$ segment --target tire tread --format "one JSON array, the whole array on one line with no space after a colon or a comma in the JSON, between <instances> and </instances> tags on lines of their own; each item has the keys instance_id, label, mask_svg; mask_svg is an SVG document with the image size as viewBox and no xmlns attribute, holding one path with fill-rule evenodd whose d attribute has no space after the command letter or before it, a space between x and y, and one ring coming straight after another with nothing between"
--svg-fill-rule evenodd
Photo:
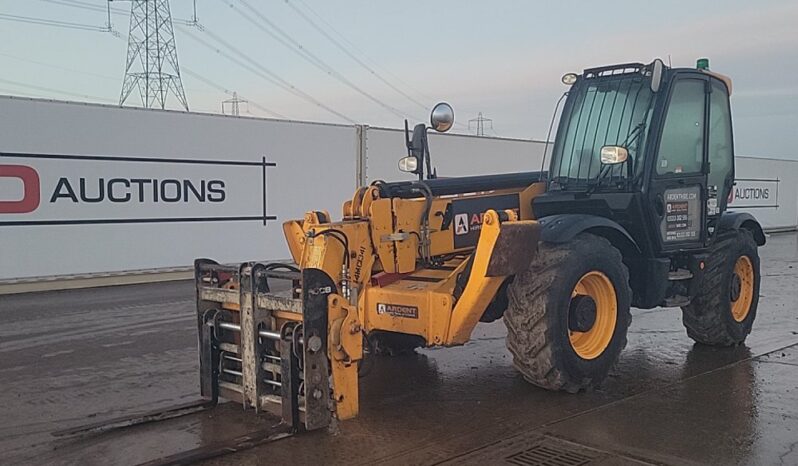
<instances>
[{"instance_id":1,"label":"tire tread","mask_svg":"<svg viewBox=\"0 0 798 466\"><path fill-rule=\"evenodd\" d=\"M729 262L737 260L736 252L745 246L757 248L750 230L740 230L736 232L728 233L713 245L706 263L701 291L688 305L682 307L683 315L682 321L690 338L699 343L715 346L730 346L741 343L741 339L731 333L725 322L728 303L724 302L727 297L724 284L729 268L734 266ZM751 330L749 325L743 336L743 340Z\"/></svg>"},{"instance_id":2,"label":"tire tread","mask_svg":"<svg viewBox=\"0 0 798 466\"><path fill-rule=\"evenodd\" d=\"M548 294L551 285L557 280L563 260L581 245L591 248L599 248L611 256L607 258L620 264L624 282L630 295L628 268L623 264L621 253L605 238L589 234L580 234L570 242L561 244L541 243L537 257L526 271L518 275L508 289L509 304L504 316L504 320L508 331L506 345L513 357L514 366L528 382L548 390L562 390L573 393L590 388L596 381L586 378L576 380L564 371L557 362L560 355L555 354L554 334L547 321ZM619 312L625 312L626 316L619 316L618 322L628 324L631 320L631 314L628 308L624 309L619 308ZM623 328L620 349L627 345L626 328Z\"/></svg>"}]
</instances>

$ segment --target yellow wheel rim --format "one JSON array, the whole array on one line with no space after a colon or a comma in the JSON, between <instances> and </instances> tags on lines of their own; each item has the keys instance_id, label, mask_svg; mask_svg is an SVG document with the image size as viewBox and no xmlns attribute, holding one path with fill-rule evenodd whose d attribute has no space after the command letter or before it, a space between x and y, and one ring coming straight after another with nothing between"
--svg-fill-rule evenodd
<instances>
[{"instance_id":1,"label":"yellow wheel rim","mask_svg":"<svg viewBox=\"0 0 798 466\"><path fill-rule=\"evenodd\" d=\"M734 320L738 322L745 320L749 313L753 301L754 285L754 270L752 262L748 256L740 256L737 260L735 264L732 280L731 301L731 310Z\"/></svg>"},{"instance_id":2,"label":"yellow wheel rim","mask_svg":"<svg viewBox=\"0 0 798 466\"><path fill-rule=\"evenodd\" d=\"M572 298L580 295L592 298L595 303L596 311L595 321L590 329L584 332L569 330L569 340L574 350L581 358L590 360L599 357L609 345L615 330L617 319L617 303L616 294L612 283L606 275L598 271L591 271L581 277L573 290Z\"/></svg>"}]
</instances>

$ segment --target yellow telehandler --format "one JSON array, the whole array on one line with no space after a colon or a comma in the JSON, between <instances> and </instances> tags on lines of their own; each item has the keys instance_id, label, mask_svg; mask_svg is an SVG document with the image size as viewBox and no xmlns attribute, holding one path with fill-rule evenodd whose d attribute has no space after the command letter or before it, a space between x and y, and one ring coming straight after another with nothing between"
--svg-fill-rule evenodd
<instances>
[{"instance_id":1,"label":"yellow telehandler","mask_svg":"<svg viewBox=\"0 0 798 466\"><path fill-rule=\"evenodd\" d=\"M235 267L197 259L195 269L202 400L156 416L160 419L211 406L221 397L254 409L276 413L293 430L314 430L358 415L358 370L365 358L405 352L421 347L464 345L478 323L503 319L507 327L507 346L523 378L544 389L577 392L602 382L625 346L631 308L681 307L688 336L703 344L727 346L744 342L756 315L760 278L758 248L766 242L761 226L750 214L726 210L735 178L730 106L731 80L710 70L703 59L697 68L669 68L657 59L649 64L632 63L588 69L562 77L567 89L548 170L439 179L432 169L425 123L406 131L408 155L398 163L401 170L418 175L417 181L379 182L358 188L344 204L338 221L325 211L309 211L302 219L285 221L283 228L293 263L245 263ZM449 104L438 104L431 114L431 130L446 131L453 125L454 113ZM288 281L283 292L272 291L278 281Z\"/></svg>"}]
</instances>

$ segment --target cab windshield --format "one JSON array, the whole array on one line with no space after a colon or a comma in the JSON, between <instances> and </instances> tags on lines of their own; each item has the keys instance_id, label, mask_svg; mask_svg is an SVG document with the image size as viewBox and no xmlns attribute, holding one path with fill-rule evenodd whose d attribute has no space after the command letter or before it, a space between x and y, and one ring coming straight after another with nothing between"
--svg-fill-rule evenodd
<instances>
[{"instance_id":1,"label":"cab windshield","mask_svg":"<svg viewBox=\"0 0 798 466\"><path fill-rule=\"evenodd\" d=\"M551 180L564 189L575 187L605 187L618 186L618 181L626 181L630 172L633 177L642 170L642 156L645 152L646 137L654 95L650 87L649 78L640 73L581 78L574 84L569 92L557 134L550 171ZM600 159L600 148L607 145L627 147L629 156L626 163L602 166ZM631 171L627 165L631 163Z\"/></svg>"}]
</instances>

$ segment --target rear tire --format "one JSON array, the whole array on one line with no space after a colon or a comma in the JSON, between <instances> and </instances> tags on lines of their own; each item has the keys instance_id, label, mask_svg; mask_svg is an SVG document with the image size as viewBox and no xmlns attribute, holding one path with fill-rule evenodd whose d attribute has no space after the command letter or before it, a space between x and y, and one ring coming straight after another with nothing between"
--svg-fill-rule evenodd
<instances>
[{"instance_id":1,"label":"rear tire","mask_svg":"<svg viewBox=\"0 0 798 466\"><path fill-rule=\"evenodd\" d=\"M532 384L551 390L563 390L573 393L597 385L607 376L627 342L627 330L631 321L629 275L620 253L607 239L584 232L565 244L540 243L538 255L526 271L516 276L508 291L509 303L504 319L508 331L506 343L518 371ZM594 306L594 319L585 321L574 317L584 315L578 304L586 300L581 296L590 296Z\"/></svg>"},{"instance_id":2,"label":"rear tire","mask_svg":"<svg viewBox=\"0 0 798 466\"><path fill-rule=\"evenodd\" d=\"M699 343L715 346L730 346L742 343L750 332L757 313L760 284L760 262L756 243L750 231L742 229L717 240L706 262L703 281L698 294L689 305L683 307L683 323L687 330L688 336Z\"/></svg>"}]
</instances>

